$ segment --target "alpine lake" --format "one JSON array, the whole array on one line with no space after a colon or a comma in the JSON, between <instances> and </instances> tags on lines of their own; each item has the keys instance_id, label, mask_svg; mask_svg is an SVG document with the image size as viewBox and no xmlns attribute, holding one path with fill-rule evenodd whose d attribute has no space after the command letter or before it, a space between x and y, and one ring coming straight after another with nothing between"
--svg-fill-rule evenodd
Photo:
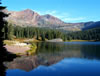
<instances>
[{"instance_id":1,"label":"alpine lake","mask_svg":"<svg viewBox=\"0 0 100 76\"><path fill-rule=\"evenodd\" d=\"M7 68L6 72L6 76L100 76L100 42L59 42L55 43L51 42L41 42L37 43L36 44L37 48L35 54L30 56L23 56L15 58L14 60L10 62L6 62L4 63Z\"/></svg>"}]
</instances>

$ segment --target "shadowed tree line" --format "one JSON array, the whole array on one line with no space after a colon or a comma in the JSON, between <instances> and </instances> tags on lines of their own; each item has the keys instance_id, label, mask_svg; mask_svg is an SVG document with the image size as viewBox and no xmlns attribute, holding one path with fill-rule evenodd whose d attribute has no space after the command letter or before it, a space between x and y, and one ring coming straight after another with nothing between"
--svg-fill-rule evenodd
<instances>
[{"instance_id":1,"label":"shadowed tree line","mask_svg":"<svg viewBox=\"0 0 100 76\"><path fill-rule=\"evenodd\" d=\"M72 39L73 40L91 40L100 41L100 28L93 28L95 29L90 29L88 30L75 32L69 33L67 35L70 40Z\"/></svg>"},{"instance_id":2,"label":"shadowed tree line","mask_svg":"<svg viewBox=\"0 0 100 76\"><path fill-rule=\"evenodd\" d=\"M28 27L17 26L13 26L15 25L8 23L10 24L6 25L8 30L7 35L6 37L5 35L7 34L4 34L4 37L6 39L10 39L10 40L14 38L37 38L35 39L45 41L46 39L50 40L51 39L60 38L64 39L65 35L66 34L60 31L55 29L56 30L52 29L44 28L33 27L27 26Z\"/></svg>"},{"instance_id":3,"label":"shadowed tree line","mask_svg":"<svg viewBox=\"0 0 100 76\"><path fill-rule=\"evenodd\" d=\"M61 30L52 29L44 28L32 27L26 26L28 27L17 26L16 24L16 26L10 23L8 24L6 24L4 30L5 32L3 37L6 39L10 39L10 40L14 38L37 38L35 39L45 41L46 39L51 40L51 39L60 38L64 40L64 41L69 40L91 40L100 41L100 28L96 28L83 31L71 32L66 32L68 33L64 32L60 31ZM8 30L7 34L6 31L6 30Z\"/></svg>"},{"instance_id":4,"label":"shadowed tree line","mask_svg":"<svg viewBox=\"0 0 100 76\"><path fill-rule=\"evenodd\" d=\"M15 57L17 56L10 53L8 53L4 46L3 41L4 41L4 37L3 37L5 33L5 38L7 35L8 30L2 30L5 28L6 29L7 22L3 19L6 17L8 17L8 14L6 14L1 10L3 10L7 7L0 6L0 72L0 76L5 76L6 75L5 70L6 72L6 68L3 64L3 62L8 61L10 61ZM1 0L0 1L0 5L2 4L1 1Z\"/></svg>"}]
</instances>

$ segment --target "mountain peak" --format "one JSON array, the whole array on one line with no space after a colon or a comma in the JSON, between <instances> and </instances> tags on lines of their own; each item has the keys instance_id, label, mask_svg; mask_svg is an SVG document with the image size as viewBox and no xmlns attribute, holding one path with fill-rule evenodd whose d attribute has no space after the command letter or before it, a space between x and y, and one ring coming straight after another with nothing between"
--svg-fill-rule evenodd
<instances>
[{"instance_id":1,"label":"mountain peak","mask_svg":"<svg viewBox=\"0 0 100 76\"><path fill-rule=\"evenodd\" d=\"M53 18L57 18L49 14L47 14L43 16L46 17L48 19Z\"/></svg>"},{"instance_id":2,"label":"mountain peak","mask_svg":"<svg viewBox=\"0 0 100 76\"><path fill-rule=\"evenodd\" d=\"M22 11L19 12L31 13L36 13L30 9L26 9Z\"/></svg>"},{"instance_id":3,"label":"mountain peak","mask_svg":"<svg viewBox=\"0 0 100 76\"><path fill-rule=\"evenodd\" d=\"M27 9L20 11L16 12L16 11L11 12L11 14L8 18L8 20L14 23L14 24L21 25L27 25L38 26L38 24L45 25L45 26L52 25L57 25L57 27L60 23L62 26L64 22L59 19L58 18L53 16L49 14L44 15L40 15L36 12L32 11L34 10L28 9Z\"/></svg>"},{"instance_id":4,"label":"mountain peak","mask_svg":"<svg viewBox=\"0 0 100 76\"><path fill-rule=\"evenodd\" d=\"M12 13L9 15L10 16L6 18L8 22L10 22L16 25L24 26L28 26L41 27L53 27L54 29L54 27L66 30L72 30L73 31L78 30L78 31L86 27L87 28L91 26L95 27L93 26L95 25L96 26L97 24L97 28L100 24L100 22L95 22L97 23L93 22L89 22L85 23L87 22L81 23L66 23L62 21L58 18L49 14L44 15L40 15L36 12L32 11L34 10L28 9L24 9L26 10L18 11L13 11L5 10L5 13Z\"/></svg>"},{"instance_id":5,"label":"mountain peak","mask_svg":"<svg viewBox=\"0 0 100 76\"><path fill-rule=\"evenodd\" d=\"M47 14L44 16L51 16L53 15Z\"/></svg>"},{"instance_id":6,"label":"mountain peak","mask_svg":"<svg viewBox=\"0 0 100 76\"><path fill-rule=\"evenodd\" d=\"M22 10L25 11L33 11L30 9L24 9L26 10Z\"/></svg>"}]
</instances>

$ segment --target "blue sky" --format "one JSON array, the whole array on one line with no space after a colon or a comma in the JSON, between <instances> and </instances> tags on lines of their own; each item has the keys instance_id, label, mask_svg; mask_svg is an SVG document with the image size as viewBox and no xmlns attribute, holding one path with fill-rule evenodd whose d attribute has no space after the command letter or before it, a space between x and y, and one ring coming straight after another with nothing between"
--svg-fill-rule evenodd
<instances>
[{"instance_id":1,"label":"blue sky","mask_svg":"<svg viewBox=\"0 0 100 76\"><path fill-rule=\"evenodd\" d=\"M48 14L50 14L57 17L66 22L70 22L74 23L79 22L96 21L100 21L100 0L2 0L3 5L4 5L5 7L6 5L8 10L19 11L24 10L28 8L33 10L37 12L41 15Z\"/></svg>"}]
</instances>

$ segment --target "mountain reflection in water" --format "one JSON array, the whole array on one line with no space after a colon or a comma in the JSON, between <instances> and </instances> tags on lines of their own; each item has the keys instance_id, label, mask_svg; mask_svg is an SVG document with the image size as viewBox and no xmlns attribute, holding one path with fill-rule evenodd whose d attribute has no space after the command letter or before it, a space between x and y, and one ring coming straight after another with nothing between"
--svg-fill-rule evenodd
<instances>
[{"instance_id":1,"label":"mountain reflection in water","mask_svg":"<svg viewBox=\"0 0 100 76\"><path fill-rule=\"evenodd\" d=\"M8 70L7 73L8 73L7 76L100 76L100 61L94 60L81 59L77 58L71 58L67 59L64 59L58 63L51 66L39 66L39 67L35 69L30 71L31 72L26 72L23 70L15 69L17 70Z\"/></svg>"},{"instance_id":2,"label":"mountain reflection in water","mask_svg":"<svg viewBox=\"0 0 100 76\"><path fill-rule=\"evenodd\" d=\"M80 42L71 42L67 43L38 43L36 44L38 48L37 49L36 54L33 56L23 56L19 58L14 59L12 62L7 62L3 63L8 67L7 73L7 76L38 76L42 75L45 76L81 76L79 75L84 76L100 76L100 43L98 42ZM86 74L87 73L89 74Z\"/></svg>"}]
</instances>

